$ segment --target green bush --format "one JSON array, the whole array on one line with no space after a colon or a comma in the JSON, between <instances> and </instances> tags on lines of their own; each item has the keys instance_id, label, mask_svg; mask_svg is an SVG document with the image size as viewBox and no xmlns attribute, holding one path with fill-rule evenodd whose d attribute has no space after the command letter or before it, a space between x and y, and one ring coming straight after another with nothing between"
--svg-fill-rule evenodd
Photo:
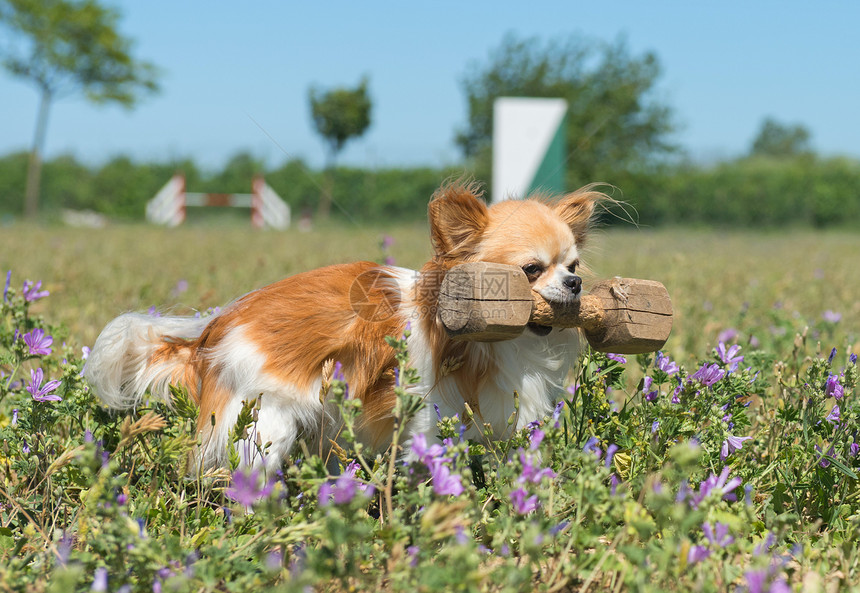
<instances>
[{"instance_id":1,"label":"green bush","mask_svg":"<svg viewBox=\"0 0 860 593\"><path fill-rule=\"evenodd\" d=\"M625 190L625 197L638 210L641 221L649 225L672 224L689 224L752 227L781 227L786 225L827 226L853 226L860 222L860 162L846 159L816 159L807 155L795 158L777 158L758 157L723 163L710 167L677 166L645 181L642 194Z\"/></svg>"},{"instance_id":2,"label":"green bush","mask_svg":"<svg viewBox=\"0 0 860 593\"><path fill-rule=\"evenodd\" d=\"M634 172L622 171L614 178L594 180L612 185L604 190L634 207L643 226L690 224L740 227L831 226L853 227L860 223L860 161L843 158L820 159L808 154L796 157L754 157L722 163L708 167L684 163ZM201 172L192 160L145 163L121 155L97 167L87 167L71 156L60 156L45 162L42 189L42 210L47 214L60 208L91 209L117 219L142 220L146 204L176 171L185 173L188 192L249 193L254 175L262 173L271 187L293 208L294 217L315 214L324 176L299 160L290 160L270 170L248 153L237 153L219 171ZM336 219L364 222L369 221L424 220L428 199L444 180L465 175L467 168L419 168L363 169L340 167L335 170L332 213ZM0 214L17 216L22 210L27 158L25 153L14 153L0 159ZM604 218L609 225L628 218L622 212Z\"/></svg>"}]
</instances>

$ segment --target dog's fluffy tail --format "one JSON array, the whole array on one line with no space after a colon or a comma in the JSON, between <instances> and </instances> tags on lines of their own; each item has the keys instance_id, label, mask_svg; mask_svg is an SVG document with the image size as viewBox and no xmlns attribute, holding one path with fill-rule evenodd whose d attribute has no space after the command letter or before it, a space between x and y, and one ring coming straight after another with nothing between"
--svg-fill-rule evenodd
<instances>
[{"instance_id":1,"label":"dog's fluffy tail","mask_svg":"<svg viewBox=\"0 0 860 593\"><path fill-rule=\"evenodd\" d=\"M157 317L145 314L127 313L113 320L103 329L89 355L84 372L85 376L100 398L108 407L119 409L134 408L140 404L146 393L170 403L169 385L180 383L196 393L197 374L191 359L193 353L191 341L199 337L211 318L164 316Z\"/></svg>"}]
</instances>

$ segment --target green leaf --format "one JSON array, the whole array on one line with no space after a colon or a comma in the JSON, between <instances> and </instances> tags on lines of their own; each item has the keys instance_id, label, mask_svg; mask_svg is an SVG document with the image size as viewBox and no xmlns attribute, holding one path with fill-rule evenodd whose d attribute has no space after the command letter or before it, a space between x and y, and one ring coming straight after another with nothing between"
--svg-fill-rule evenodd
<instances>
[{"instance_id":1,"label":"green leaf","mask_svg":"<svg viewBox=\"0 0 860 593\"><path fill-rule=\"evenodd\" d=\"M835 468L836 468L843 474L849 477L854 480L857 480L858 478L857 474L850 468L837 459L829 455L825 455L824 458L831 462Z\"/></svg>"}]
</instances>

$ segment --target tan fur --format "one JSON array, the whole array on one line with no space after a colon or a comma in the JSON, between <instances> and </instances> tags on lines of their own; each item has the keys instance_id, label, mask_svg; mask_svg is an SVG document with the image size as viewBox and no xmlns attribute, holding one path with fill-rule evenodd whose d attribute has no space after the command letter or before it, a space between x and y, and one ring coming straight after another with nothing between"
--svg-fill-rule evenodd
<instances>
[{"instance_id":1,"label":"tan fur","mask_svg":"<svg viewBox=\"0 0 860 593\"><path fill-rule=\"evenodd\" d=\"M385 426L393 406L393 385L394 351L385 341L384 337L402 335L406 324L398 315L385 318L387 310L395 310L400 304L398 292L384 285L392 277L372 262L358 262L319 269L290 277L246 295L213 320L194 343L165 343L157 356L172 356L182 349L192 352L189 368L181 382L188 386L200 407L199 428L206 430L214 413L216 422L221 422L221 413L233 395L217 385L218 370L205 353L215 349L231 328L242 325L253 342L266 356L265 372L305 390L320 378L324 361L331 359L342 363L352 396L360 398L363 403L363 422L369 428L381 422ZM366 302L357 301L355 294L367 295ZM199 395L195 387L199 381Z\"/></svg>"},{"instance_id":2,"label":"tan fur","mask_svg":"<svg viewBox=\"0 0 860 593\"><path fill-rule=\"evenodd\" d=\"M392 269L369 262L336 265L295 275L246 295L215 316L196 338L182 339L165 335L149 361L150 366L172 361L170 382L183 384L200 407L199 429L208 434L213 416L219 427L234 420L223 416L228 405L236 405L236 396L223 382L225 360L236 361L241 353L264 360L262 374L288 391L294 387L305 405L317 402L314 387L321 379L325 362L332 359L341 363L351 394L363 402L361 434L370 445L383 445L391 434L392 420L395 356L385 337L403 335L409 312L421 312L420 318L409 320L420 325L428 345L436 384L427 387L455 392L477 412L478 393L500 371L488 345L450 341L436 315L436 303L442 279L451 266L470 261L484 261L524 266L536 260L548 270L557 269L559 273L579 264L577 247L585 243L595 204L606 196L587 188L553 201L541 197L486 206L476 185L457 182L439 188L428 206L431 241L436 254L421 270L413 294L402 295ZM241 337L234 351L225 341L241 329ZM535 289L551 281L537 276L532 284ZM273 404L288 409L291 404L285 400Z\"/></svg>"},{"instance_id":3,"label":"tan fur","mask_svg":"<svg viewBox=\"0 0 860 593\"><path fill-rule=\"evenodd\" d=\"M567 195L556 201L541 196L517 201L504 201L488 207L481 198L481 193L476 185L457 182L439 188L428 206L428 215L435 258L421 269L419 295L421 308L434 311L442 278L451 267L463 262L483 261L521 266L530 262L537 244L547 252L558 256L574 245L583 245L586 239L595 204L607 197L603 193L591 191L591 186ZM472 343L450 341L435 314L422 318L426 333L430 336L434 365L439 370L447 362L460 366L452 372L461 393L477 393L487 378L496 371L493 361L483 354L481 347Z\"/></svg>"}]
</instances>

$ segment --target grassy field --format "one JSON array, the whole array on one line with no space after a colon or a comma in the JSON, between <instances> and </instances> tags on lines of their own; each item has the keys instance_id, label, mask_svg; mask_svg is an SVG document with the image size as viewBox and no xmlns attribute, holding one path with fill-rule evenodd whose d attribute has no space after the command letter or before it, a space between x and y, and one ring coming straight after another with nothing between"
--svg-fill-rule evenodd
<instances>
[{"instance_id":1,"label":"grassy field","mask_svg":"<svg viewBox=\"0 0 860 593\"><path fill-rule=\"evenodd\" d=\"M588 280L617 276L657 279L667 286L675 307L675 324L664 357L612 358L587 351L553 415L503 441L465 442L460 427L468 418L439 419L439 439L430 447L414 443L408 461L396 446L376 456L349 443L349 424L358 411L343 382L333 377L325 396L347 419L339 475L305 448L274 477L241 469L234 447L255 421L253 404L241 413L229 440L231 467L202 473L190 466L197 441L195 405L178 391L170 408L158 402L115 416L104 411L81 378L82 352L108 320L127 310L204 311L290 274L333 263L390 256L400 265L417 268L430 254L424 226L334 227L307 232L273 233L226 225L168 230L122 225L99 230L19 226L0 228L0 272L12 271L11 286L0 305L0 592L382 591L711 592L771 593L860 590L860 403L857 396L860 319L860 234L795 230L759 233L673 229L614 229L597 232L587 246ZM401 386L394 412L406 424L420 401ZM42 281L50 296L29 302L22 293L23 280ZM402 386L413 378L404 356L397 376ZM395 242L386 252L380 244L386 234Z\"/></svg>"},{"instance_id":2,"label":"grassy field","mask_svg":"<svg viewBox=\"0 0 860 593\"><path fill-rule=\"evenodd\" d=\"M17 278L42 279L53 298L38 303L34 310L68 326L72 340L91 345L102 325L121 312L156 308L184 313L224 304L246 292L292 274L320 266L363 259L382 260L381 238L388 234L395 240L390 252L399 266L418 268L431 254L426 228L419 225L371 228L347 226L302 233L257 232L239 227L159 229L146 226L119 226L101 230L17 227L5 228L0 235L0 271L12 269ZM791 230L783 232L663 230L612 230L599 231L587 246L588 280L619 276L655 279L667 285L675 308L675 323L667 350L678 357L699 356L714 345L718 333L730 327L764 325L775 307L815 325L827 310L842 314L835 338L842 346L860 335L860 234Z\"/></svg>"}]
</instances>

